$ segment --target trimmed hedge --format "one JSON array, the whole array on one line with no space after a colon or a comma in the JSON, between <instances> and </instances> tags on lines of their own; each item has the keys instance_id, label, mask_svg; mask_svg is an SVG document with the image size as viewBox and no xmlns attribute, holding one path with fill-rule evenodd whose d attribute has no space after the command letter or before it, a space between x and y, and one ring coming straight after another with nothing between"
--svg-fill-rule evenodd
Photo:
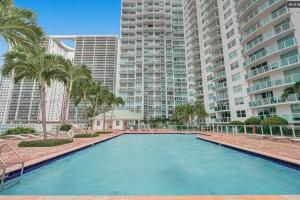
<instances>
[{"instance_id":1,"label":"trimmed hedge","mask_svg":"<svg viewBox=\"0 0 300 200\"><path fill-rule=\"evenodd\" d=\"M5 131L4 134L5 135L11 135L26 134L30 134L35 133L35 129L31 128L19 127L15 128L11 128Z\"/></svg>"},{"instance_id":2,"label":"trimmed hedge","mask_svg":"<svg viewBox=\"0 0 300 200\"><path fill-rule=\"evenodd\" d=\"M74 138L92 138L97 137L100 135L96 133L93 134L79 134L74 136Z\"/></svg>"},{"instance_id":3,"label":"trimmed hedge","mask_svg":"<svg viewBox=\"0 0 300 200\"><path fill-rule=\"evenodd\" d=\"M288 121L286 119L276 116L272 116L274 117L269 117L264 119L264 120L261 121L261 125L288 125Z\"/></svg>"},{"instance_id":4,"label":"trimmed hedge","mask_svg":"<svg viewBox=\"0 0 300 200\"><path fill-rule=\"evenodd\" d=\"M72 125L68 124L64 124L60 127L60 131L69 131L72 127Z\"/></svg>"},{"instance_id":5,"label":"trimmed hedge","mask_svg":"<svg viewBox=\"0 0 300 200\"><path fill-rule=\"evenodd\" d=\"M18 144L19 147L52 147L61 145L71 143L74 141L67 139L48 139L46 140L41 140L27 141L23 141Z\"/></svg>"},{"instance_id":6,"label":"trimmed hedge","mask_svg":"<svg viewBox=\"0 0 300 200\"><path fill-rule=\"evenodd\" d=\"M261 120L260 119L255 117L250 117L252 118L247 118L249 119L245 120L244 124L247 125L260 125L261 124Z\"/></svg>"},{"instance_id":7,"label":"trimmed hedge","mask_svg":"<svg viewBox=\"0 0 300 200\"><path fill-rule=\"evenodd\" d=\"M244 123L240 121L230 121L232 122L229 124L234 125L240 126L245 124Z\"/></svg>"},{"instance_id":8,"label":"trimmed hedge","mask_svg":"<svg viewBox=\"0 0 300 200\"><path fill-rule=\"evenodd\" d=\"M110 131L102 132L104 131L99 131L94 133L99 135L102 134L112 134L113 132L114 131Z\"/></svg>"}]
</instances>

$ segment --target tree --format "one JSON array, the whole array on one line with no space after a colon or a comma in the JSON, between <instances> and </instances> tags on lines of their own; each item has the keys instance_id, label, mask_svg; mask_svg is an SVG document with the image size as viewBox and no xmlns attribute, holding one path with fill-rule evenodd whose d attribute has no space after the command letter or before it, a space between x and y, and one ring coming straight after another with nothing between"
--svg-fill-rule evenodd
<instances>
[{"instance_id":1,"label":"tree","mask_svg":"<svg viewBox=\"0 0 300 200\"><path fill-rule=\"evenodd\" d=\"M91 105L90 109L91 107L90 117L92 117L91 127L92 131L94 127L95 118L98 112L98 106L101 102L101 96L103 88L101 85L101 84L94 82L92 85L91 92L91 96L90 94L89 98Z\"/></svg>"},{"instance_id":2,"label":"tree","mask_svg":"<svg viewBox=\"0 0 300 200\"><path fill-rule=\"evenodd\" d=\"M4 40L8 42L10 46L14 48L19 47L25 48L29 50L35 46L35 44L39 42L43 34L42 28L38 27L36 17L32 11L25 9L15 7L12 0L0 0L0 37L4 38Z\"/></svg>"},{"instance_id":3,"label":"tree","mask_svg":"<svg viewBox=\"0 0 300 200\"><path fill-rule=\"evenodd\" d=\"M198 101L197 100L193 106L194 107L193 110L194 115L199 119L202 119L208 116L208 113L207 113L203 104L204 103L202 103Z\"/></svg>"},{"instance_id":4,"label":"tree","mask_svg":"<svg viewBox=\"0 0 300 200\"><path fill-rule=\"evenodd\" d=\"M91 71L84 65L74 65L70 62L72 61L68 61L65 68L64 68L66 76L67 75L65 83L66 91L66 102L65 100L66 107L63 111L61 122L61 124L64 124L65 121L68 121L68 117L67 112L69 109L70 100L74 82L85 79L89 80L92 79Z\"/></svg>"},{"instance_id":5,"label":"tree","mask_svg":"<svg viewBox=\"0 0 300 200\"><path fill-rule=\"evenodd\" d=\"M294 86L285 88L282 95L281 94L282 98L286 98L285 99L289 97L289 95L296 94L300 95L300 82L296 82Z\"/></svg>"},{"instance_id":6,"label":"tree","mask_svg":"<svg viewBox=\"0 0 300 200\"><path fill-rule=\"evenodd\" d=\"M275 116L271 116L273 117L268 117L261 121L261 125L287 125L289 124L287 120L281 117Z\"/></svg>"},{"instance_id":7,"label":"tree","mask_svg":"<svg viewBox=\"0 0 300 200\"><path fill-rule=\"evenodd\" d=\"M184 105L180 105L176 107L172 117L174 120L183 122L187 122L191 123L193 115L193 106L190 104L182 104Z\"/></svg>"},{"instance_id":8,"label":"tree","mask_svg":"<svg viewBox=\"0 0 300 200\"><path fill-rule=\"evenodd\" d=\"M114 106L118 107L120 105L124 105L125 104L124 100L120 97L116 97L114 96L113 102L111 104L111 122L112 120L114 108Z\"/></svg>"},{"instance_id":9,"label":"tree","mask_svg":"<svg viewBox=\"0 0 300 200\"><path fill-rule=\"evenodd\" d=\"M82 100L84 103L84 113L86 124L86 132L87 134L88 126L88 96L92 94L93 89L94 85L93 81L88 79L79 79L73 82L71 93L71 97L75 102L75 106L78 106L81 102Z\"/></svg>"},{"instance_id":10,"label":"tree","mask_svg":"<svg viewBox=\"0 0 300 200\"><path fill-rule=\"evenodd\" d=\"M253 117L251 117L247 119L244 121L245 126L246 125L260 125L261 124L261 120L259 118Z\"/></svg>"},{"instance_id":11,"label":"tree","mask_svg":"<svg viewBox=\"0 0 300 200\"><path fill-rule=\"evenodd\" d=\"M43 129L44 135L44 139L47 139L46 118L46 86L50 86L52 81L56 80L61 81L65 81L66 74L65 76L63 69L67 61L64 57L59 55L48 53L42 44L40 44L35 46L31 51L26 51L22 48L14 49L8 52L5 56L4 63L2 71L3 76L13 75L15 83L17 83L23 80L37 81L39 85L40 97L40 103L42 122Z\"/></svg>"},{"instance_id":12,"label":"tree","mask_svg":"<svg viewBox=\"0 0 300 200\"><path fill-rule=\"evenodd\" d=\"M105 132L106 128L105 129L106 123L106 113L108 109L109 106L113 100L114 96L114 94L110 92L107 88L103 88L102 92L101 90L100 104L103 115L103 132Z\"/></svg>"},{"instance_id":13,"label":"tree","mask_svg":"<svg viewBox=\"0 0 300 200\"><path fill-rule=\"evenodd\" d=\"M176 107L172 117L173 120L179 122L188 122L190 125L195 117L198 119L204 118L208 115L203 104L202 103L197 101L195 104L188 104L180 105Z\"/></svg>"}]
</instances>

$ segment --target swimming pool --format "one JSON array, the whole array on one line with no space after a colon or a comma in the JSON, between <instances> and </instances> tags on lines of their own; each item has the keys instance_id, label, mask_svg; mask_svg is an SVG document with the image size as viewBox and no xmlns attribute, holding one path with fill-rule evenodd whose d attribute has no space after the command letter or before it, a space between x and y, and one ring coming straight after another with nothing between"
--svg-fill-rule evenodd
<instances>
[{"instance_id":1,"label":"swimming pool","mask_svg":"<svg viewBox=\"0 0 300 200\"><path fill-rule=\"evenodd\" d=\"M257 157L197 139L195 135L124 135L114 139L104 142L74 154L38 169L24 175L20 184L1 193L8 195L211 195L220 194L224 195L235 194L300 194L300 171Z\"/></svg>"}]
</instances>

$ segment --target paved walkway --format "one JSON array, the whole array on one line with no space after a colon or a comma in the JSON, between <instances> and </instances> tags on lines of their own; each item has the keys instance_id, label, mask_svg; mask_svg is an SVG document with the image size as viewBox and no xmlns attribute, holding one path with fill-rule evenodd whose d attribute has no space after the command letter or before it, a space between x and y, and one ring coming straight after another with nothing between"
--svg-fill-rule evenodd
<instances>
[{"instance_id":1,"label":"paved walkway","mask_svg":"<svg viewBox=\"0 0 300 200\"><path fill-rule=\"evenodd\" d=\"M270 155L300 163L300 145L285 143L280 143L273 141L254 139L247 138L245 135L231 135L209 134L200 136L205 139L254 151L266 155ZM0 200L74 200L300 200L300 196L176 196L178 197L172 196L138 196L134 197L124 196L79 196L75 197L69 196L65 197L59 196L53 196L49 197L45 196L0 196ZM73 143L67 144L61 146L45 148L20 148L16 145L21 141L13 140L8 142L15 147L25 160L26 166L68 152L84 147L108 138L117 136L123 132L118 133L101 135L95 138L75 139ZM7 159L13 160L13 155L9 152L4 152L3 157ZM167 130L161 131L154 131L154 133L165 134L174 133L174 131ZM130 133L153 133L152 131L133 131Z\"/></svg>"},{"instance_id":2,"label":"paved walkway","mask_svg":"<svg viewBox=\"0 0 300 200\"><path fill-rule=\"evenodd\" d=\"M93 138L74 138L74 141L71 143L54 147L42 147L44 148L38 147L18 147L18 142L19 144L20 140L8 140L7 143L13 146L17 151L23 158L25 162L25 166L40 162L41 161L46 160L71 151L93 144L106 139L120 135L121 133L115 133L111 134L103 134L97 137ZM8 163L18 163L18 157L11 151L5 147L5 151L2 156L3 160L7 162ZM10 171L14 170L20 166L13 166L7 169Z\"/></svg>"},{"instance_id":3,"label":"paved walkway","mask_svg":"<svg viewBox=\"0 0 300 200\"><path fill-rule=\"evenodd\" d=\"M284 160L298 164L300 167L300 144L294 143L292 144L288 142L280 142L273 140L269 139L265 139L253 138L249 136L243 135L238 135L228 134L230 135L222 134L209 134L207 135L201 135L200 138L231 146L242 149L248 150L264 155Z\"/></svg>"},{"instance_id":4,"label":"paved walkway","mask_svg":"<svg viewBox=\"0 0 300 200\"><path fill-rule=\"evenodd\" d=\"M38 197L40 196L26 197L16 197L0 196L0 200L299 200L300 196L136 196L134 197L126 196L81 196L83 197L78 196L74 197L70 196L66 197L56 196L48 197L44 196Z\"/></svg>"}]
</instances>

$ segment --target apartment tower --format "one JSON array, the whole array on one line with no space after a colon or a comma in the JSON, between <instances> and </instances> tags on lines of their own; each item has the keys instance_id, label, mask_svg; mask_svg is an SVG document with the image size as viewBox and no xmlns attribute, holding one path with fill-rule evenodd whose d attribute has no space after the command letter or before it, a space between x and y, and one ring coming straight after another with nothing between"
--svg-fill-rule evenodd
<instances>
[{"instance_id":1,"label":"apartment tower","mask_svg":"<svg viewBox=\"0 0 300 200\"><path fill-rule=\"evenodd\" d=\"M184 0L184 15L185 37L187 68L188 89L189 91L189 102L193 102L198 101L204 103L203 88L202 78L201 59L200 54L199 31L198 25L197 6L197 0Z\"/></svg>"},{"instance_id":2,"label":"apartment tower","mask_svg":"<svg viewBox=\"0 0 300 200\"><path fill-rule=\"evenodd\" d=\"M263 119L263 118L274 115L280 116L286 119L291 123L297 123L300 119L300 104L298 94L291 95L287 98L282 98L281 96L285 88L293 85L300 80L300 68L299 51L300 27L299 23L300 15L298 9L288 8L286 0L277 0L269 1L265 0L263 1L243 1L237 2L236 7L238 11L239 31L241 35L242 55L244 60L243 67L247 72L245 77L249 86L247 92L250 98L249 106L252 111L254 116L258 116Z\"/></svg>"},{"instance_id":3,"label":"apartment tower","mask_svg":"<svg viewBox=\"0 0 300 200\"><path fill-rule=\"evenodd\" d=\"M126 108L137 113L143 114L145 120L154 117L170 117L177 105L188 103L187 72L185 54L184 22L183 17L183 0L122 0L120 51L120 57L117 76L117 94L124 99Z\"/></svg>"},{"instance_id":4,"label":"apartment tower","mask_svg":"<svg viewBox=\"0 0 300 200\"><path fill-rule=\"evenodd\" d=\"M73 55L72 60L75 65L85 65L91 70L93 79L102 85L106 87L115 94L115 87L116 71L118 52L118 37L111 35L66 35L58 36L51 36L54 40L63 45L65 44L62 42L68 40L74 42L74 47L67 47L73 51ZM82 103L77 106L71 101L68 113L69 120L74 122L81 123L85 123L84 112L84 107Z\"/></svg>"},{"instance_id":5,"label":"apartment tower","mask_svg":"<svg viewBox=\"0 0 300 200\"><path fill-rule=\"evenodd\" d=\"M14 83L13 78L11 77L5 77L1 80L0 91L1 96L0 101L0 123L35 123L40 122L41 118L40 113L40 102L39 87L37 82L35 81L22 80L20 83ZM59 122L63 106L62 104L64 95L64 87L63 83L57 81L53 81L50 87L46 87L46 100L47 122ZM69 59L72 55L69 50L55 41L51 37L47 37L45 43L45 47L49 52L58 54L63 56Z\"/></svg>"}]
</instances>

